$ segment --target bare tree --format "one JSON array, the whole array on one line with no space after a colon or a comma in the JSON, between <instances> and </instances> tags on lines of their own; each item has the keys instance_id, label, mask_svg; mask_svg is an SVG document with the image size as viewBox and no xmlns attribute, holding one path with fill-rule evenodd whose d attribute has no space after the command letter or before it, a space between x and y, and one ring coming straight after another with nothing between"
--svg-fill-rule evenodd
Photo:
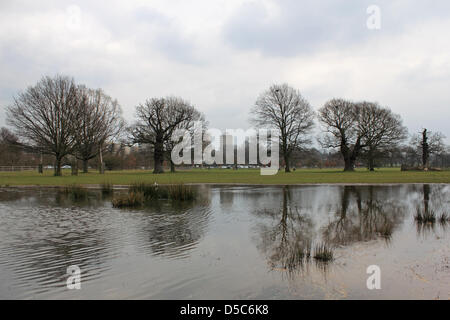
<instances>
[{"instance_id":1,"label":"bare tree","mask_svg":"<svg viewBox=\"0 0 450 320\"><path fill-rule=\"evenodd\" d=\"M368 166L369 170L374 171L375 164L375 160L386 152L398 146L399 143L406 139L407 133L407 129L402 124L401 116L393 113L390 109L380 107L377 103L367 102L363 102L359 104L360 114L357 124L359 132L364 132L365 155L368 161Z\"/></svg>"},{"instance_id":2,"label":"bare tree","mask_svg":"<svg viewBox=\"0 0 450 320\"><path fill-rule=\"evenodd\" d=\"M0 164L5 165L14 165L18 163L20 159L21 154L21 150L19 140L17 136L8 129L3 126L0 130Z\"/></svg>"},{"instance_id":3,"label":"bare tree","mask_svg":"<svg viewBox=\"0 0 450 320\"><path fill-rule=\"evenodd\" d=\"M165 149L175 129L180 126L187 123L191 123L198 113L198 111L192 105L178 97L168 97L164 98L153 98L148 100L143 104L136 106L136 113L137 121L131 129L131 138L133 143L148 144L153 147L154 155L154 169L153 174L164 173L163 166L164 156L167 151Z\"/></svg>"},{"instance_id":4,"label":"bare tree","mask_svg":"<svg viewBox=\"0 0 450 320\"><path fill-rule=\"evenodd\" d=\"M325 104L319 111L319 119L323 126L325 133L325 137L320 141L323 147L328 148L339 148L345 163L344 171L353 171L355 166L356 161L365 146L364 144L365 132L358 124L360 116L360 112L357 104L343 99L333 99L325 103Z\"/></svg>"},{"instance_id":5,"label":"bare tree","mask_svg":"<svg viewBox=\"0 0 450 320\"><path fill-rule=\"evenodd\" d=\"M118 102L107 95L100 89L95 90L87 88L84 86L78 86L78 96L80 112L80 116L78 120L78 130L75 131L77 145L76 146L75 155L78 159L83 161L83 172L88 173L88 161L97 156L101 159L100 168L100 173L103 173L104 166L102 156L106 147L106 143L112 141L120 135L124 127L124 121L122 117L122 111Z\"/></svg>"},{"instance_id":6,"label":"bare tree","mask_svg":"<svg viewBox=\"0 0 450 320\"><path fill-rule=\"evenodd\" d=\"M445 136L440 132L432 132L424 129L421 134L416 134L412 136L410 144L417 153L417 157L421 159L423 168L430 168L430 156L434 154L444 153L446 147L444 142Z\"/></svg>"},{"instance_id":7,"label":"bare tree","mask_svg":"<svg viewBox=\"0 0 450 320\"><path fill-rule=\"evenodd\" d=\"M176 127L175 130L187 130L190 132L191 140L193 139L195 122L199 120L202 124L202 135L206 130L207 124L205 120L204 115L195 109L188 113L184 121L180 122ZM171 154L174 147L177 143L177 141L172 141L174 140L170 139L165 142L164 146L166 157L170 164L170 170L172 173L175 172L175 165L171 158ZM188 149L192 150L192 147Z\"/></svg>"},{"instance_id":8,"label":"bare tree","mask_svg":"<svg viewBox=\"0 0 450 320\"><path fill-rule=\"evenodd\" d=\"M49 154L55 156L55 176L61 176L61 164L63 157L74 152L75 144L75 139L74 132L78 123L79 113L79 109L77 105L77 89L72 78L61 76L57 76L53 78L47 77L42 78L35 86L31 86L16 96L12 105L7 108L7 120L10 125L14 127L17 135L22 139L24 144L33 149L44 154Z\"/></svg>"},{"instance_id":9,"label":"bare tree","mask_svg":"<svg viewBox=\"0 0 450 320\"><path fill-rule=\"evenodd\" d=\"M290 172L290 159L293 151L300 149L305 145L310 142L308 135L312 129L314 124L313 122L314 114L309 103L298 91L286 84L274 85L260 95L251 111L252 115L251 120L254 125L261 127L274 128L280 130L280 144L281 152L285 165L285 172Z\"/></svg>"}]
</instances>

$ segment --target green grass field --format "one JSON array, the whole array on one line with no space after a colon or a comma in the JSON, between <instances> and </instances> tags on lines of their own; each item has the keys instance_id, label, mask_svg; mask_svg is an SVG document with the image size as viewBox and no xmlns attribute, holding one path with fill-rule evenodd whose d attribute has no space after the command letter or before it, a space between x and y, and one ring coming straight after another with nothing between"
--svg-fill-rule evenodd
<instances>
[{"instance_id":1,"label":"green grass field","mask_svg":"<svg viewBox=\"0 0 450 320\"><path fill-rule=\"evenodd\" d=\"M31 171L15 172L0 172L0 186L36 185L49 186L55 186L72 184L89 185L97 185L107 182L117 185L126 185L136 182L145 182L163 184L188 183L247 184L334 184L338 183L357 184L421 183L450 183L450 170L438 172L402 172L397 168L376 170L375 172L370 172L365 169L359 169L354 172L344 172L340 169L301 169L287 174L282 172L272 176L261 176L258 169L241 169L237 170L225 169L198 169L179 171L175 173L167 173L155 175L148 171L137 170L123 171L111 171L101 175L94 171L87 174L81 173L77 176L70 176L70 170L63 170L63 177L54 177L52 169L45 171L43 175Z\"/></svg>"}]
</instances>

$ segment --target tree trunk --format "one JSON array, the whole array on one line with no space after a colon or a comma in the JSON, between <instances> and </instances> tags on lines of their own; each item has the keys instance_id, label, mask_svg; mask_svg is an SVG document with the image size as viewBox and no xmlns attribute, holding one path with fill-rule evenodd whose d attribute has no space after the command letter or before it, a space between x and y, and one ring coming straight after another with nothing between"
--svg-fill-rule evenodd
<instances>
[{"instance_id":1,"label":"tree trunk","mask_svg":"<svg viewBox=\"0 0 450 320\"><path fill-rule=\"evenodd\" d=\"M170 160L170 170L173 174L175 171L175 167L174 163Z\"/></svg>"},{"instance_id":2,"label":"tree trunk","mask_svg":"<svg viewBox=\"0 0 450 320\"><path fill-rule=\"evenodd\" d=\"M41 174L43 174L43 156L41 151L40 156L40 160L38 168L38 172Z\"/></svg>"},{"instance_id":3,"label":"tree trunk","mask_svg":"<svg viewBox=\"0 0 450 320\"><path fill-rule=\"evenodd\" d=\"M354 171L355 165L355 160L351 157L346 157L344 158L345 164L344 171Z\"/></svg>"},{"instance_id":4,"label":"tree trunk","mask_svg":"<svg viewBox=\"0 0 450 320\"><path fill-rule=\"evenodd\" d=\"M429 167L429 146L428 142L427 129L424 129L423 133L422 134L422 164L424 169Z\"/></svg>"},{"instance_id":5,"label":"tree trunk","mask_svg":"<svg viewBox=\"0 0 450 320\"><path fill-rule=\"evenodd\" d=\"M71 163L71 175L76 176L78 176L78 162L76 158L74 156L73 159Z\"/></svg>"},{"instance_id":6,"label":"tree trunk","mask_svg":"<svg viewBox=\"0 0 450 320\"><path fill-rule=\"evenodd\" d=\"M62 176L61 167L62 157L61 159L58 155L55 160L54 175L55 176Z\"/></svg>"},{"instance_id":7,"label":"tree trunk","mask_svg":"<svg viewBox=\"0 0 450 320\"><path fill-rule=\"evenodd\" d=\"M287 155L284 156L285 166L285 172L288 173L290 172L289 160L289 156Z\"/></svg>"},{"instance_id":8,"label":"tree trunk","mask_svg":"<svg viewBox=\"0 0 450 320\"><path fill-rule=\"evenodd\" d=\"M163 167L164 155L164 151L163 142L157 142L156 144L155 142L154 153L154 168L153 173L155 174L159 174L164 172Z\"/></svg>"},{"instance_id":9,"label":"tree trunk","mask_svg":"<svg viewBox=\"0 0 450 320\"><path fill-rule=\"evenodd\" d=\"M88 173L88 161L87 159L83 159L83 173Z\"/></svg>"},{"instance_id":10,"label":"tree trunk","mask_svg":"<svg viewBox=\"0 0 450 320\"><path fill-rule=\"evenodd\" d=\"M353 148L350 148L345 145L341 145L341 153L344 159L345 164L344 171L354 171L355 169L355 163L359 153L360 149L360 144L359 140L358 140Z\"/></svg>"},{"instance_id":11,"label":"tree trunk","mask_svg":"<svg viewBox=\"0 0 450 320\"><path fill-rule=\"evenodd\" d=\"M99 172L100 174L104 174L104 168L105 170L103 159L102 152L102 148L100 145L99 152Z\"/></svg>"},{"instance_id":12,"label":"tree trunk","mask_svg":"<svg viewBox=\"0 0 450 320\"><path fill-rule=\"evenodd\" d=\"M374 161L374 157L372 153L370 152L369 151L368 158L368 162L369 170L371 171L375 171L374 167L375 167Z\"/></svg>"}]
</instances>

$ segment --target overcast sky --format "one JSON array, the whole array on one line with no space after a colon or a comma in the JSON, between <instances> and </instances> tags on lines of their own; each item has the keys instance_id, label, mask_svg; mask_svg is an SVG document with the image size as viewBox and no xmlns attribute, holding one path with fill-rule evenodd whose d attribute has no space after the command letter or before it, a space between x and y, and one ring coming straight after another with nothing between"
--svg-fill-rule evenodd
<instances>
[{"instance_id":1,"label":"overcast sky","mask_svg":"<svg viewBox=\"0 0 450 320\"><path fill-rule=\"evenodd\" d=\"M298 89L316 110L332 97L376 101L400 114L411 133L424 127L445 133L449 142L450 129L450 1L364 1L360 0L326 1L240 1L234 0L90 1L34 1L0 0L0 126L5 124L5 106L11 103L13 95L38 81L44 75L63 74L73 76L77 82L96 88L101 87L110 95L118 99L129 122L133 119L135 106L147 98L174 95L187 99L206 115L211 127L221 128L248 128L249 112L258 95L272 84L285 82ZM377 5L381 11L380 29L369 29L367 7Z\"/></svg>"}]
</instances>

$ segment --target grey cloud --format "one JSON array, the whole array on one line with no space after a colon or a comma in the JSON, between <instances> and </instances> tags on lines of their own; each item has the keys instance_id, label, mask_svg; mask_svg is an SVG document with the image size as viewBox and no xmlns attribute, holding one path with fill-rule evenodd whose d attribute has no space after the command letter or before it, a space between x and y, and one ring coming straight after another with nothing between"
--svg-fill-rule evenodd
<instances>
[{"instance_id":1,"label":"grey cloud","mask_svg":"<svg viewBox=\"0 0 450 320\"><path fill-rule=\"evenodd\" d=\"M236 48L246 50L257 50L266 55L277 56L292 56L317 51L328 46L341 47L363 42L379 35L396 33L406 30L413 25L434 18L441 18L448 19L448 13L450 6L449 1L435 1L432 6L427 2L398 1L346 0L336 1L332 0L316 1L305 1L284 0L274 2L279 8L279 14L271 18L267 8L261 3L254 2L243 4L224 26L223 35L226 41ZM367 29L366 22L369 15L366 11L371 4L379 5L381 12L382 30L372 31Z\"/></svg>"},{"instance_id":2,"label":"grey cloud","mask_svg":"<svg viewBox=\"0 0 450 320\"><path fill-rule=\"evenodd\" d=\"M201 60L196 56L196 47L194 41L188 37L184 35L182 30L175 21L160 13L152 9L144 7L140 7L134 11L134 16L140 24L140 32L137 33L138 37L138 40L142 46L160 51L164 56L174 61L187 64L201 64ZM151 38L146 37L150 34L155 34L157 35Z\"/></svg>"}]
</instances>

